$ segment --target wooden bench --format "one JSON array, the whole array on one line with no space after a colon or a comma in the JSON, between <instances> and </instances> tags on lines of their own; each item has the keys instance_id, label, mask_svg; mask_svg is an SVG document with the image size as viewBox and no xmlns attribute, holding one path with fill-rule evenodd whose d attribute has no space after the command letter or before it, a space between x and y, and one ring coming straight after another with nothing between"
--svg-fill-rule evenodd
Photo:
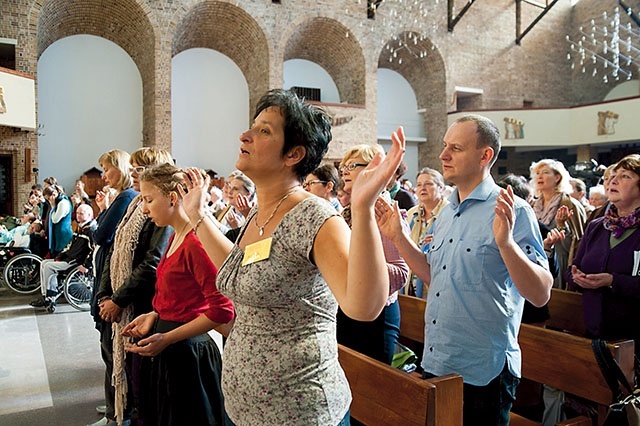
<instances>
[{"instance_id":1,"label":"wooden bench","mask_svg":"<svg viewBox=\"0 0 640 426\"><path fill-rule=\"evenodd\" d=\"M603 421L607 405L612 401L612 394L599 368L592 350L590 339L540 327L522 324L518 338L522 354L522 376L536 382L545 384L581 397L599 404L598 423ZM424 314L427 301L413 297L401 295L399 297L401 316L401 335L424 342ZM610 349L630 381L633 377L633 366L634 342L629 340L609 344ZM512 425L537 424L512 413ZM587 417L580 417L561 424L591 424ZM422 318L422 325L417 318Z\"/></svg>"},{"instance_id":2,"label":"wooden bench","mask_svg":"<svg viewBox=\"0 0 640 426\"><path fill-rule=\"evenodd\" d=\"M551 297L548 305L550 317L546 322L545 327L560 331L564 331L575 335L582 336L586 336L586 330L583 318L582 297L582 293L557 289L552 289L551 293Z\"/></svg>"},{"instance_id":3,"label":"wooden bench","mask_svg":"<svg viewBox=\"0 0 640 426\"><path fill-rule=\"evenodd\" d=\"M372 426L394 425L437 426L462 425L462 378L458 375L451 375L425 380L409 374L343 346L339 344L339 360L349 382L353 398L350 416L365 425Z\"/></svg>"}]
</instances>

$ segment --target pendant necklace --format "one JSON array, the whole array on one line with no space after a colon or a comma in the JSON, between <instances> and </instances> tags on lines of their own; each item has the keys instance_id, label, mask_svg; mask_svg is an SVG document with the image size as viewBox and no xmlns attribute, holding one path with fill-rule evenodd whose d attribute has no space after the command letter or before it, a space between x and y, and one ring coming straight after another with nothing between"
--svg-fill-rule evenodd
<instances>
[{"instance_id":1,"label":"pendant necklace","mask_svg":"<svg viewBox=\"0 0 640 426\"><path fill-rule=\"evenodd\" d=\"M256 214L254 224L258 228L259 232L259 236L263 236L264 232L264 229L270 221L274 216L280 206L290 195L298 190L300 186L296 186L291 189L287 192L284 195L278 202L270 215L267 219L262 226L258 225L257 220L257 212Z\"/></svg>"}]
</instances>

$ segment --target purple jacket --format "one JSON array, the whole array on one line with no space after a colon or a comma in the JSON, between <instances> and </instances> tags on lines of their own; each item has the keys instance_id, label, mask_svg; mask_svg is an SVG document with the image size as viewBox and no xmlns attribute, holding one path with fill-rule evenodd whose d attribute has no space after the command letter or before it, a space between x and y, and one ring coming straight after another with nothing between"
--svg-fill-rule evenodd
<instances>
[{"instance_id":1,"label":"purple jacket","mask_svg":"<svg viewBox=\"0 0 640 426\"><path fill-rule=\"evenodd\" d=\"M566 272L566 277L570 289L579 289L583 291L583 310L585 325L589 334L593 337L608 339L633 338L636 343L636 353L640 345L640 276L632 276L634 257L634 251L640 251L640 228L636 228L634 232L623 241L614 247L610 248L610 232L604 228L603 222L604 218L598 218L588 225L573 262L580 270L586 273L596 273L607 272L613 274L613 283L611 288L583 289L573 282L570 268Z\"/></svg>"}]
</instances>

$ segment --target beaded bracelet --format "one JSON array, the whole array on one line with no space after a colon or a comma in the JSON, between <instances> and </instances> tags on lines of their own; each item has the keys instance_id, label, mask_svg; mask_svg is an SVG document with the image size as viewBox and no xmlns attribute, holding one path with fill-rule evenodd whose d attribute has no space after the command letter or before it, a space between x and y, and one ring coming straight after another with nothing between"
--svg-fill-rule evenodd
<instances>
[{"instance_id":1,"label":"beaded bracelet","mask_svg":"<svg viewBox=\"0 0 640 426\"><path fill-rule=\"evenodd\" d=\"M204 215L198 219L196 223L193 228L193 232L196 233L198 228L202 222L206 217L206 214Z\"/></svg>"}]
</instances>

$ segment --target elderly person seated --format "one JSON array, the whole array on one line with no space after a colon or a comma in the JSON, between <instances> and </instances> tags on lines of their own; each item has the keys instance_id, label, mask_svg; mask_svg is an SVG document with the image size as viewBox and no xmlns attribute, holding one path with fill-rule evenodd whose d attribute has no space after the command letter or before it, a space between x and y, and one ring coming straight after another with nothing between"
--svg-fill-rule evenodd
<instances>
[{"instance_id":1,"label":"elderly person seated","mask_svg":"<svg viewBox=\"0 0 640 426\"><path fill-rule=\"evenodd\" d=\"M31 213L25 213L20 220L20 225L8 230L5 226L0 226L0 245L12 245L18 247L29 247L29 241L28 232L31 224L36 220L36 216Z\"/></svg>"},{"instance_id":2,"label":"elderly person seated","mask_svg":"<svg viewBox=\"0 0 640 426\"><path fill-rule=\"evenodd\" d=\"M94 244L92 236L97 226L96 222L93 217L93 210L89 205L81 204L76 213L79 225L77 230L73 235L70 245L58 255L57 259L47 259L43 260L40 266L40 273L42 297L30 303L32 307L47 307L55 304L55 298L58 288L57 273L78 265L89 266L92 260L91 256Z\"/></svg>"}]
</instances>

